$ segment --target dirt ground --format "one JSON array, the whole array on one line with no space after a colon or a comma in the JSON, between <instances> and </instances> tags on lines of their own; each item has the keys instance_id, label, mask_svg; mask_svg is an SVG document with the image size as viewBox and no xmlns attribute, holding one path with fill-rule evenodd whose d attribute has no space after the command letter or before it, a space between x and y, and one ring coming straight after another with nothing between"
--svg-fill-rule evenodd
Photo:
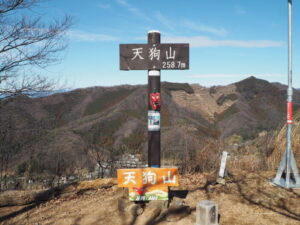
<instances>
[{"instance_id":1,"label":"dirt ground","mask_svg":"<svg viewBox=\"0 0 300 225\"><path fill-rule=\"evenodd\" d=\"M217 184L210 174L196 174L183 176L180 181L182 186L171 190L172 199L169 203L152 201L143 205L127 201L126 190L116 186L91 189L65 196L60 196L47 202L23 206L5 207L0 207L0 224L41 225L55 224L60 225L123 225L127 224L136 225L156 224L165 225L194 225L196 216L196 204L203 200L211 200L217 203L219 208L219 224L224 225L251 225L255 224L260 225L293 225L300 224L300 190L288 190L270 185L268 179L274 177L274 173L270 172L257 173L237 172L232 172L226 179L226 184Z\"/></svg>"}]
</instances>

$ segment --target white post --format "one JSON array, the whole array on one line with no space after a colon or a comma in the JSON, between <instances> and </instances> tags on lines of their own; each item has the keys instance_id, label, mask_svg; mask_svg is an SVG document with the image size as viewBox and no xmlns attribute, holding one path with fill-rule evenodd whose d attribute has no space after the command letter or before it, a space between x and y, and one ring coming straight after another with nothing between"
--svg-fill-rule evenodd
<instances>
[{"instance_id":1,"label":"white post","mask_svg":"<svg viewBox=\"0 0 300 225\"><path fill-rule=\"evenodd\" d=\"M221 163L219 173L219 177L223 178L224 176L226 165L227 158L228 154L228 152L224 151L222 153Z\"/></svg>"}]
</instances>

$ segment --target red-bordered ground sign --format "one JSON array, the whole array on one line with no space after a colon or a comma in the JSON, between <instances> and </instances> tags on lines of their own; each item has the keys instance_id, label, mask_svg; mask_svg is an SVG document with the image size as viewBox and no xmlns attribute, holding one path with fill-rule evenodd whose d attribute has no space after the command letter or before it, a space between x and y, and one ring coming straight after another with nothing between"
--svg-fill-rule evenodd
<instances>
[{"instance_id":1,"label":"red-bordered ground sign","mask_svg":"<svg viewBox=\"0 0 300 225\"><path fill-rule=\"evenodd\" d=\"M143 168L139 169L121 169L117 170L118 180L118 187L125 187L129 188L129 199L132 201L138 201L161 200L168 200L168 186L179 186L179 176L177 168Z\"/></svg>"}]
</instances>

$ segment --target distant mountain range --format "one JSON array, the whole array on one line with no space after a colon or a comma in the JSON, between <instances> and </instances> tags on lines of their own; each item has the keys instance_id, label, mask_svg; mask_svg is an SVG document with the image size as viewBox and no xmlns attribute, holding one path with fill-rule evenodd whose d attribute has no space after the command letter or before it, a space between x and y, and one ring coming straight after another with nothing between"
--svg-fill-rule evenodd
<instances>
[{"instance_id":1,"label":"distant mountain range","mask_svg":"<svg viewBox=\"0 0 300 225\"><path fill-rule=\"evenodd\" d=\"M49 91L35 92L28 92L23 94L26 95L31 98L38 98L48 96L59 93L62 93L67 92L72 90L69 89L62 89L58 90ZM0 94L0 99L7 98L5 97L9 97L12 95L4 94Z\"/></svg>"},{"instance_id":2,"label":"distant mountain range","mask_svg":"<svg viewBox=\"0 0 300 225\"><path fill-rule=\"evenodd\" d=\"M2 132L8 127L15 132L11 136L11 142L19 146L15 152L13 165L19 165L35 158L41 164L55 166L58 159L63 159L77 168L83 168L89 165L86 152L87 147L91 144L98 145L117 155L125 152L132 153L139 153L146 157L147 153L147 85L123 85L112 87L96 87L74 90L38 98L30 98L23 96L7 100L0 110L1 116ZM180 153L183 149L194 151L204 145L210 140L215 140L235 134L239 135L245 139L250 139L257 136L259 132L274 130L284 123L285 119L286 95L286 86L278 83L271 83L254 77L250 77L242 81L225 86L215 86L208 88L198 85L192 85L185 83L162 83L162 127L161 131L162 139L162 150L166 157L173 155L180 157ZM294 102L300 102L300 91L294 91ZM299 105L295 105L294 111L299 110Z\"/></svg>"}]
</instances>

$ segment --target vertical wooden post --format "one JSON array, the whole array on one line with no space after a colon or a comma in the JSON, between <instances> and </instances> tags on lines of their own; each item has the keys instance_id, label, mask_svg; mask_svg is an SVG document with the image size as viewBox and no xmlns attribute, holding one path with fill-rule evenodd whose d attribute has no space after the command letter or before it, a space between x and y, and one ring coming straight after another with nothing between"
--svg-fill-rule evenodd
<instances>
[{"instance_id":1,"label":"vertical wooden post","mask_svg":"<svg viewBox=\"0 0 300 225\"><path fill-rule=\"evenodd\" d=\"M161 140L160 135L160 124L161 126L160 117L160 70L148 70L148 167L161 167L160 156L160 144ZM160 44L160 31L148 31L148 44L155 46L155 44ZM156 97L159 96L159 105L154 109L151 104L151 94Z\"/></svg>"}]
</instances>

